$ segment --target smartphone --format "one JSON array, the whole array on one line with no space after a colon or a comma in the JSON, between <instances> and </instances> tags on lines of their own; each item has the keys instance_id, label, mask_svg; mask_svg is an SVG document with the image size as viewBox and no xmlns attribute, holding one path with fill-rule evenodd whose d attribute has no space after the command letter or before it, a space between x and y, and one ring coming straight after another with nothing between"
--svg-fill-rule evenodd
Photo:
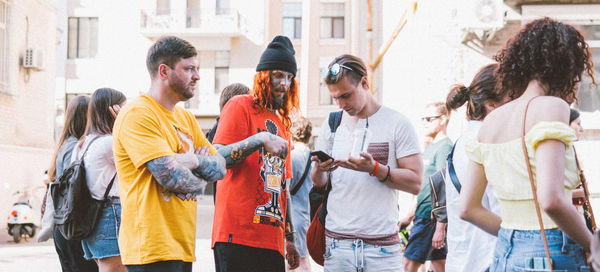
<instances>
[{"instance_id":1,"label":"smartphone","mask_svg":"<svg viewBox=\"0 0 600 272\"><path fill-rule=\"evenodd\" d=\"M318 150L319 151L313 151L310 153L311 157L313 156L317 156L320 161L323 162L330 160L333 160L333 158L329 155L326 153L322 151Z\"/></svg>"}]
</instances>

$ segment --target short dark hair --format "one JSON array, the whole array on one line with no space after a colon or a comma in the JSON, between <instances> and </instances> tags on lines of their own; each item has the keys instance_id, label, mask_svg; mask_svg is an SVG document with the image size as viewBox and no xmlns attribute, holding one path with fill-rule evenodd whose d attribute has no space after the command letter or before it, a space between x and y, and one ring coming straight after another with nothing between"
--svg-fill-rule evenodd
<instances>
[{"instance_id":1,"label":"short dark hair","mask_svg":"<svg viewBox=\"0 0 600 272\"><path fill-rule=\"evenodd\" d=\"M224 88L221 93L219 105L221 110L222 110L226 103L234 96L248 94L250 90L246 85L239 83L232 83Z\"/></svg>"},{"instance_id":2,"label":"short dark hair","mask_svg":"<svg viewBox=\"0 0 600 272\"><path fill-rule=\"evenodd\" d=\"M185 40L174 36L167 36L159 39L148 50L146 62L147 68L150 74L151 78L156 78L157 70L161 63L173 68L179 60L197 56L197 50L192 44Z\"/></svg>"},{"instance_id":3,"label":"short dark hair","mask_svg":"<svg viewBox=\"0 0 600 272\"><path fill-rule=\"evenodd\" d=\"M337 83L344 78L348 77L350 82L356 85L361 79L363 77L367 76L367 69L365 64L361 58L349 54L345 54L335 58L328 66L327 74L324 80L327 85L331 85ZM339 76L333 75L330 71L334 64L340 64L338 65L349 67L352 71L341 67Z\"/></svg>"}]
</instances>

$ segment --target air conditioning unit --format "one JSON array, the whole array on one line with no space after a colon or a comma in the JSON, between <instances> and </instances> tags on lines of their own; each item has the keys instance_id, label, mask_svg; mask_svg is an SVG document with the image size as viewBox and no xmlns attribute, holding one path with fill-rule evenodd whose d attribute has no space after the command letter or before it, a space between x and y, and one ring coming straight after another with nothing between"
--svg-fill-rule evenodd
<instances>
[{"instance_id":1,"label":"air conditioning unit","mask_svg":"<svg viewBox=\"0 0 600 272\"><path fill-rule=\"evenodd\" d=\"M504 18L506 9L502 0L460 0L460 4L457 11L457 15L459 16L459 22L462 29L481 29L485 30L490 29L498 29L503 27L505 22Z\"/></svg>"},{"instance_id":2,"label":"air conditioning unit","mask_svg":"<svg viewBox=\"0 0 600 272\"><path fill-rule=\"evenodd\" d=\"M30 69L39 70L43 69L43 52L40 50L32 48L28 48L27 50L26 48L25 54L23 60L23 67L27 69Z\"/></svg>"}]
</instances>

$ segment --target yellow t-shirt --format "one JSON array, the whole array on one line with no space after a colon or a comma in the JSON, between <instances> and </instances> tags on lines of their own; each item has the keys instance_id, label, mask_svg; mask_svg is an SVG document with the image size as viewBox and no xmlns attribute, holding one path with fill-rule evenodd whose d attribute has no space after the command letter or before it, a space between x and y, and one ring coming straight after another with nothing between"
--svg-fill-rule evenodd
<instances>
[{"instance_id":1,"label":"yellow t-shirt","mask_svg":"<svg viewBox=\"0 0 600 272\"><path fill-rule=\"evenodd\" d=\"M217 153L204 136L192 114L177 105L173 112L164 108L148 95L142 95L125 106L120 112L115 122L113 133L114 141L113 148L119 181L119 190L122 208L120 229L118 242L123 263L127 265L142 264L168 260L181 260L185 262L195 262L196 205L196 193L183 194L171 192L157 182L147 169L144 163L157 158L187 151L190 147L209 146L212 154Z\"/></svg>"}]
</instances>

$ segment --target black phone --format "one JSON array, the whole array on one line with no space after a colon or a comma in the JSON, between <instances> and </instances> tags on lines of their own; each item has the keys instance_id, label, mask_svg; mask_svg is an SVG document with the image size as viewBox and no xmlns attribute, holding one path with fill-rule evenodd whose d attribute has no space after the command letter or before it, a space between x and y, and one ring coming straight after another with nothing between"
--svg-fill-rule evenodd
<instances>
[{"instance_id":1,"label":"black phone","mask_svg":"<svg viewBox=\"0 0 600 272\"><path fill-rule=\"evenodd\" d=\"M311 157L313 156L317 156L320 161L323 162L330 160L333 160L333 158L329 155L326 153L322 151L318 150L319 151L313 151L310 153Z\"/></svg>"}]
</instances>

